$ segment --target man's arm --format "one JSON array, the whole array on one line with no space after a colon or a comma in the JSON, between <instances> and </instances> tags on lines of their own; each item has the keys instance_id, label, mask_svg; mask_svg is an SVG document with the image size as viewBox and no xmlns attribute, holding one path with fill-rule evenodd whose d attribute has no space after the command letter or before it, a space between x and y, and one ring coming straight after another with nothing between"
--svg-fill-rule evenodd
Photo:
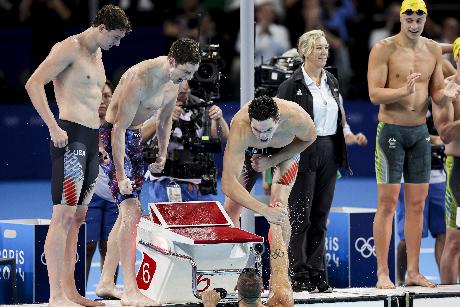
<instances>
[{"instance_id":1,"label":"man's arm","mask_svg":"<svg viewBox=\"0 0 460 307\"><path fill-rule=\"evenodd\" d=\"M298 112L295 112L295 117L292 119L296 121L294 132L296 136L292 142L288 145L284 147L281 151L275 154L270 157L268 162L268 166L274 167L286 160L302 152L316 140L317 135L315 126L313 121L308 113L303 109L299 105ZM266 168L264 166L263 170Z\"/></svg>"},{"instance_id":2,"label":"man's arm","mask_svg":"<svg viewBox=\"0 0 460 307\"><path fill-rule=\"evenodd\" d=\"M142 144L146 144L148 141L152 139L155 134L156 130L157 119L156 116L152 116L152 117L145 121L142 126Z\"/></svg>"},{"instance_id":3,"label":"man's arm","mask_svg":"<svg viewBox=\"0 0 460 307\"><path fill-rule=\"evenodd\" d=\"M269 222L278 224L283 222L287 215L287 210L280 208L272 208L255 199L238 181L242 171L245 157L245 151L248 146L243 140L243 138L248 132L241 128L238 122L233 122L230 131L226 148L224 154L223 162L222 185L222 190L227 197L244 207L249 209L266 217Z\"/></svg>"},{"instance_id":4,"label":"man's arm","mask_svg":"<svg viewBox=\"0 0 460 307\"><path fill-rule=\"evenodd\" d=\"M56 44L51 50L49 54L46 58L33 73L28 80L25 87L33 105L47 126L49 130L51 138L55 146L61 148L67 145L67 133L59 127L50 108L47 100L44 86L52 80L54 79L73 62L79 49L79 43L74 39L67 39L64 41Z\"/></svg>"},{"instance_id":5,"label":"man's arm","mask_svg":"<svg viewBox=\"0 0 460 307\"><path fill-rule=\"evenodd\" d=\"M211 137L214 138L219 138L220 140L225 142L227 140L229 132L229 127L223 116L222 110L216 105L213 105L209 110L209 116L211 120Z\"/></svg>"},{"instance_id":6,"label":"man's arm","mask_svg":"<svg viewBox=\"0 0 460 307\"><path fill-rule=\"evenodd\" d=\"M118 108L115 120L113 124L112 137L113 162L115 167L117 180L119 184L123 182L128 189L123 191L120 189L123 194L128 194L132 193L132 187L128 182L124 168L125 144L125 137L126 129L131 125L135 115L140 105L143 82L136 73L130 72L129 74L122 77L123 79L115 90L112 103L118 103Z\"/></svg>"},{"instance_id":7,"label":"man's arm","mask_svg":"<svg viewBox=\"0 0 460 307\"><path fill-rule=\"evenodd\" d=\"M442 67L443 63L443 60L441 52L441 48L435 44L434 47L434 51L436 55L436 64L435 69L430 79L430 89L434 106L436 104L442 106L447 103L449 99L457 97L460 93L460 86L453 81L447 83L446 87L444 87L444 79Z\"/></svg>"},{"instance_id":8,"label":"man's arm","mask_svg":"<svg viewBox=\"0 0 460 307\"><path fill-rule=\"evenodd\" d=\"M415 92L415 80L421 75L416 73L411 73L407 78L406 86L395 89L385 87L387 82L388 74L388 47L381 42L378 42L372 49L369 56L368 69L368 84L370 100L375 105L394 103L411 94Z\"/></svg>"},{"instance_id":9,"label":"man's arm","mask_svg":"<svg viewBox=\"0 0 460 307\"><path fill-rule=\"evenodd\" d=\"M156 130L159 151L155 163L150 164L149 170L156 173L162 171L164 167L166 161L167 149L172 128L172 114L174 109L176 105L177 93L178 93L177 88L174 88L165 93L165 103L162 108L158 112L158 120Z\"/></svg>"},{"instance_id":10,"label":"man's arm","mask_svg":"<svg viewBox=\"0 0 460 307\"><path fill-rule=\"evenodd\" d=\"M454 108L453 103L460 103L460 97L456 97L457 101L448 100L444 105L432 104L432 107L434 122L439 135L444 144L450 143L456 136L460 135L460 120L454 120ZM453 79L453 77L449 79Z\"/></svg>"}]
</instances>

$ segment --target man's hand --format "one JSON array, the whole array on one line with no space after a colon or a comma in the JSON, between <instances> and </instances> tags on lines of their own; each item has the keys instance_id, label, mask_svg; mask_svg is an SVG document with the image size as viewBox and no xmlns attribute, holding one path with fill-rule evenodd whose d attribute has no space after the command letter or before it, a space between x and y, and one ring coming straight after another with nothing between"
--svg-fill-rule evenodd
<instances>
[{"instance_id":1,"label":"man's hand","mask_svg":"<svg viewBox=\"0 0 460 307\"><path fill-rule=\"evenodd\" d=\"M209 114L210 119L215 120L219 120L222 116L222 110L216 105L214 105L210 107L209 111L208 115Z\"/></svg>"},{"instance_id":2,"label":"man's hand","mask_svg":"<svg viewBox=\"0 0 460 307\"><path fill-rule=\"evenodd\" d=\"M62 129L58 126L55 126L57 127L53 129L49 129L51 139L53 142L54 146L58 148L62 148L66 146L68 143L68 137L67 132Z\"/></svg>"},{"instance_id":3,"label":"man's hand","mask_svg":"<svg viewBox=\"0 0 460 307\"><path fill-rule=\"evenodd\" d=\"M165 157L157 157L155 162L150 164L148 168L151 173L158 173L162 172L163 169L165 165L166 159Z\"/></svg>"},{"instance_id":4,"label":"man's hand","mask_svg":"<svg viewBox=\"0 0 460 307\"><path fill-rule=\"evenodd\" d=\"M179 120L181 115L185 112L181 105L176 105L174 108L172 115L172 119L173 121L177 121Z\"/></svg>"},{"instance_id":5,"label":"man's hand","mask_svg":"<svg viewBox=\"0 0 460 307\"><path fill-rule=\"evenodd\" d=\"M416 80L422 75L419 73L413 73L412 70L408 76L407 75L406 82L406 94L407 96L412 94L415 93L415 86Z\"/></svg>"},{"instance_id":6,"label":"man's hand","mask_svg":"<svg viewBox=\"0 0 460 307\"><path fill-rule=\"evenodd\" d=\"M105 165L107 165L110 161L110 159L107 152L101 147L99 147L99 163Z\"/></svg>"},{"instance_id":7,"label":"man's hand","mask_svg":"<svg viewBox=\"0 0 460 307\"><path fill-rule=\"evenodd\" d=\"M356 144L360 146L366 146L368 142L368 141L366 137L363 133L358 133L356 134L351 134L345 135L345 141L347 145L351 145Z\"/></svg>"},{"instance_id":8,"label":"man's hand","mask_svg":"<svg viewBox=\"0 0 460 307\"><path fill-rule=\"evenodd\" d=\"M274 204L276 205L271 205L265 208L263 212L261 214L266 218L269 223L280 225L284 223L288 217L288 212L286 208L282 208L279 204Z\"/></svg>"},{"instance_id":9,"label":"man's hand","mask_svg":"<svg viewBox=\"0 0 460 307\"><path fill-rule=\"evenodd\" d=\"M266 170L267 168L271 167L270 163L270 159L269 157L258 154L254 154L251 158L251 165L254 170L258 172L262 172Z\"/></svg>"},{"instance_id":10,"label":"man's hand","mask_svg":"<svg viewBox=\"0 0 460 307\"><path fill-rule=\"evenodd\" d=\"M455 78L451 78L447 83L444 88L444 95L449 98L456 98L459 94L460 96L460 85L459 85L455 82Z\"/></svg>"},{"instance_id":11,"label":"man's hand","mask_svg":"<svg viewBox=\"0 0 460 307\"><path fill-rule=\"evenodd\" d=\"M131 179L125 177L125 178L119 181L118 182L118 186L121 194L126 195L132 194L133 190L133 186L134 182L130 180Z\"/></svg>"},{"instance_id":12,"label":"man's hand","mask_svg":"<svg viewBox=\"0 0 460 307\"><path fill-rule=\"evenodd\" d=\"M216 291L212 289L213 290L207 290L202 293L202 300L204 307L214 307L217 305L221 298L219 293Z\"/></svg>"}]
</instances>

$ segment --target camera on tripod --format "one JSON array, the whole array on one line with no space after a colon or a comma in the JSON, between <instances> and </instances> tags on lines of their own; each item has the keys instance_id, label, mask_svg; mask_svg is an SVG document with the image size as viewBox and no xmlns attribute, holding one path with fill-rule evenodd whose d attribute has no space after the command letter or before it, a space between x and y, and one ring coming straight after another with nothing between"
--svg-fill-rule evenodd
<instances>
[{"instance_id":1,"label":"camera on tripod","mask_svg":"<svg viewBox=\"0 0 460 307\"><path fill-rule=\"evenodd\" d=\"M216 99L220 98L220 86L221 70L223 67L223 62L219 52L219 44L212 44L210 45L206 45L201 48L200 53L201 61L198 69L195 73L193 79L189 83L192 94L197 96L207 101L211 99Z\"/></svg>"}]
</instances>

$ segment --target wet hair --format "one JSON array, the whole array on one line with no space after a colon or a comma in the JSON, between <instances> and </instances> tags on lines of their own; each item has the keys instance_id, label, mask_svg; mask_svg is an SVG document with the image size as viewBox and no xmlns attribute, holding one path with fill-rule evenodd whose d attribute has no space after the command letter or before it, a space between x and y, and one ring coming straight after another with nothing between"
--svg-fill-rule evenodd
<instances>
[{"instance_id":1,"label":"wet hair","mask_svg":"<svg viewBox=\"0 0 460 307\"><path fill-rule=\"evenodd\" d=\"M111 81L107 80L105 82L106 87L107 85L113 94L114 91L114 86Z\"/></svg>"},{"instance_id":2,"label":"wet hair","mask_svg":"<svg viewBox=\"0 0 460 307\"><path fill-rule=\"evenodd\" d=\"M186 38L184 39L179 39L174 42L171 47L169 51L168 57L173 58L177 65L185 64L189 63L194 64L200 64L200 56L199 47L197 42L191 39Z\"/></svg>"},{"instance_id":3,"label":"wet hair","mask_svg":"<svg viewBox=\"0 0 460 307\"><path fill-rule=\"evenodd\" d=\"M239 295L244 302L248 303L253 303L260 298L261 292L263 288L263 282L261 276L257 272L253 271L246 272L242 272L239 277L237 283L237 288Z\"/></svg>"},{"instance_id":4,"label":"wet hair","mask_svg":"<svg viewBox=\"0 0 460 307\"><path fill-rule=\"evenodd\" d=\"M125 31L126 33L131 32L131 24L126 14L120 7L112 5L104 5L97 13L95 18L92 23L92 27L97 27L104 24L105 29L108 31L116 30Z\"/></svg>"},{"instance_id":5,"label":"wet hair","mask_svg":"<svg viewBox=\"0 0 460 307\"><path fill-rule=\"evenodd\" d=\"M297 50L303 61L305 61L305 57L309 55L312 51L314 48L315 43L316 39L320 38L321 37L325 37L325 35L323 31L319 30L312 30L307 32L306 32L299 38L297 46Z\"/></svg>"},{"instance_id":6,"label":"wet hair","mask_svg":"<svg viewBox=\"0 0 460 307\"><path fill-rule=\"evenodd\" d=\"M250 120L254 119L259 121L263 121L271 118L275 121L279 119L279 110L277 105L273 98L266 95L261 96L253 99L249 104L248 111Z\"/></svg>"}]
</instances>

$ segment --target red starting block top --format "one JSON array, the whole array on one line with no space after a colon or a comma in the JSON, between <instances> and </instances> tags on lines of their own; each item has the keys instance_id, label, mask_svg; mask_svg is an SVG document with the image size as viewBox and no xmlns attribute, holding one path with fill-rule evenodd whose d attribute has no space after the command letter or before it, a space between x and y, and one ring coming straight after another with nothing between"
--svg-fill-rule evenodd
<instances>
[{"instance_id":1,"label":"red starting block top","mask_svg":"<svg viewBox=\"0 0 460 307\"><path fill-rule=\"evenodd\" d=\"M150 205L151 217L153 222L175 233L193 240L195 244L241 243L255 242L253 243L263 242L263 238L246 231L233 227L230 219L224 211L223 207L213 200L208 202L189 202L167 203L158 203Z\"/></svg>"},{"instance_id":2,"label":"red starting block top","mask_svg":"<svg viewBox=\"0 0 460 307\"><path fill-rule=\"evenodd\" d=\"M194 244L208 244L231 243L246 243L250 242L257 243L263 243L263 238L246 231L242 230L238 228L227 226L215 226L211 227L195 227L173 228L170 230L178 234L194 240Z\"/></svg>"},{"instance_id":3,"label":"red starting block top","mask_svg":"<svg viewBox=\"0 0 460 307\"><path fill-rule=\"evenodd\" d=\"M231 225L231 222L227 218L222 211L223 210L221 206L219 206L217 202L210 201L208 202L189 202L167 203L158 203L151 207L151 215L154 222L168 228L172 227L191 226L200 226Z\"/></svg>"}]
</instances>

